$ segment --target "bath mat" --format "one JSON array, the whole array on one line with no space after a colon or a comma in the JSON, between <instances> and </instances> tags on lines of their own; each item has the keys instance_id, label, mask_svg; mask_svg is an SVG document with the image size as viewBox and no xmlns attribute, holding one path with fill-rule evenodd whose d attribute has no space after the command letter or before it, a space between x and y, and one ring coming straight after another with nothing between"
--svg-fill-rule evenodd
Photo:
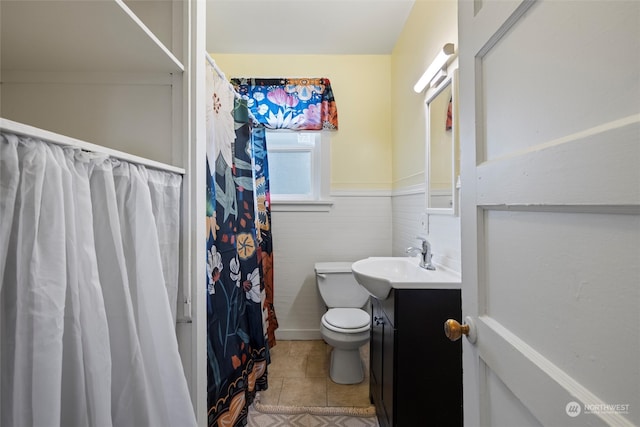
<instances>
[{"instance_id":1,"label":"bath mat","mask_svg":"<svg viewBox=\"0 0 640 427\"><path fill-rule=\"evenodd\" d=\"M282 412L274 413L263 413L258 411L255 402L250 407L247 427L380 427L375 416L346 415L338 414L332 415L328 413L332 409L338 409L342 411L351 408L305 407L277 407L273 405L269 405L268 409L278 411L289 411L297 413L286 413ZM310 411L327 412L326 414L316 414L307 412L299 413L303 410ZM352 408L362 411L364 408Z\"/></svg>"},{"instance_id":2,"label":"bath mat","mask_svg":"<svg viewBox=\"0 0 640 427\"><path fill-rule=\"evenodd\" d=\"M327 416L367 417L375 417L375 407L371 405L367 407L336 407L314 406L287 406L264 404L260 402L260 395L259 393L253 404L257 412L269 414L284 414L288 415L305 414Z\"/></svg>"}]
</instances>

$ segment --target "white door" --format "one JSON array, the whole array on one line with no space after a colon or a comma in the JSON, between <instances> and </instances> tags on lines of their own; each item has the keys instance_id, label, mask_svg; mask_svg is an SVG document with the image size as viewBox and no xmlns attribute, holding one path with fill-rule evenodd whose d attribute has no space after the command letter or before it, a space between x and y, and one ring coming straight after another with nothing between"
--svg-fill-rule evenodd
<instances>
[{"instance_id":1,"label":"white door","mask_svg":"<svg viewBox=\"0 0 640 427\"><path fill-rule=\"evenodd\" d=\"M460 121L462 183L461 196L463 316L469 316L476 325L477 341L463 340L465 426L559 426L640 425L640 1L459 1Z\"/></svg>"}]
</instances>

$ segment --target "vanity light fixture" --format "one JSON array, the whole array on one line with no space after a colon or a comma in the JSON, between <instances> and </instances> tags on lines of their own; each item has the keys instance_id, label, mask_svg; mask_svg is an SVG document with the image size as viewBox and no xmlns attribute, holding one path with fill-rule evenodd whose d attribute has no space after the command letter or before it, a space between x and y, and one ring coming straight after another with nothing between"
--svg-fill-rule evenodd
<instances>
[{"instance_id":1,"label":"vanity light fixture","mask_svg":"<svg viewBox=\"0 0 640 427\"><path fill-rule=\"evenodd\" d=\"M425 88L447 64L450 56L454 54L455 48L453 43L446 43L438 53L436 57L432 62L413 88L416 93L422 92Z\"/></svg>"},{"instance_id":2,"label":"vanity light fixture","mask_svg":"<svg viewBox=\"0 0 640 427\"><path fill-rule=\"evenodd\" d=\"M447 76L447 72L446 68L442 68L442 69L438 71L431 81L429 83L429 87L432 88L437 87Z\"/></svg>"}]
</instances>

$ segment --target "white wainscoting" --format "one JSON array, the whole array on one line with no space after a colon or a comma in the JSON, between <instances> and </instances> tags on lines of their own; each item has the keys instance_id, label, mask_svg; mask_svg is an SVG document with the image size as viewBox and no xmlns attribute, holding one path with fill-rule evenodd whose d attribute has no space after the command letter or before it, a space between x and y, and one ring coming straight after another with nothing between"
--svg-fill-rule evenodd
<instances>
[{"instance_id":1,"label":"white wainscoting","mask_svg":"<svg viewBox=\"0 0 640 427\"><path fill-rule=\"evenodd\" d=\"M423 220L426 221L426 199L424 186L415 186L400 190L394 191L392 199L392 211L393 237L392 252L393 256L406 256L406 249L411 246L417 246L418 242L416 237L420 234L426 234L426 230L421 225Z\"/></svg>"},{"instance_id":2,"label":"white wainscoting","mask_svg":"<svg viewBox=\"0 0 640 427\"><path fill-rule=\"evenodd\" d=\"M393 235L392 252L393 256L406 256L406 248L418 245L417 235L426 235L432 247L433 261L456 271L461 272L461 258L460 221L459 216L445 215L425 215L426 199L424 186L415 186L394 192L392 199L392 225Z\"/></svg>"},{"instance_id":3,"label":"white wainscoting","mask_svg":"<svg viewBox=\"0 0 640 427\"><path fill-rule=\"evenodd\" d=\"M274 253L274 303L279 325L276 335L277 339L320 339L319 327L321 317L326 310L316 286L314 268L315 262L346 261L354 261L371 256L390 256L392 244L392 213L390 192L343 192L332 194L333 206L326 212L293 212L274 209L272 213L272 226Z\"/></svg>"}]
</instances>

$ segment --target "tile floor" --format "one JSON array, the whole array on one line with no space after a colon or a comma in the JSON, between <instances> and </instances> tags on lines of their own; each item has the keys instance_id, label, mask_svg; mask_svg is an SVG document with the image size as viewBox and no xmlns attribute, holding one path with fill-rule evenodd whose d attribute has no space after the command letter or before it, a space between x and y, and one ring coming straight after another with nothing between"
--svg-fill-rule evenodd
<instances>
[{"instance_id":1,"label":"tile floor","mask_svg":"<svg viewBox=\"0 0 640 427\"><path fill-rule=\"evenodd\" d=\"M271 350L271 363L268 368L269 389L260 393L260 402L267 405L290 406L347 407L367 407L371 405L369 398L369 345L364 345L360 351L364 363L365 377L363 383L352 385L342 385L334 383L329 376L329 364L331 347L321 340L311 341L278 341L277 345Z\"/></svg>"}]
</instances>

